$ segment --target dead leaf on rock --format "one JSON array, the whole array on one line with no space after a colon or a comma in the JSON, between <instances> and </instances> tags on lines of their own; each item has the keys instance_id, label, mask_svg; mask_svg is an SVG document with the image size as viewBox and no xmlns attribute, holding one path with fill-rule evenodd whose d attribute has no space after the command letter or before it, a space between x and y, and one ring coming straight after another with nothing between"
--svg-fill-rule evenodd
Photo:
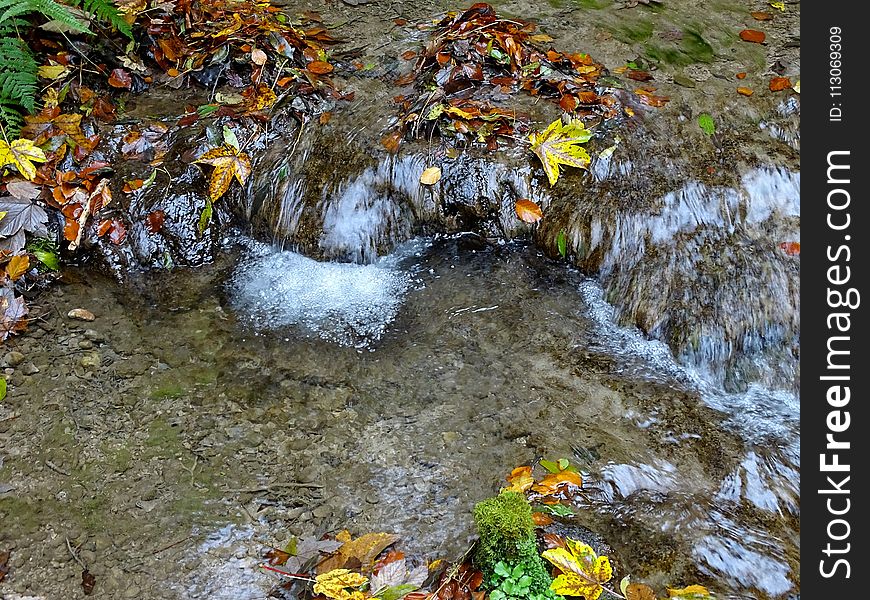
<instances>
[{"instance_id":1,"label":"dead leaf on rock","mask_svg":"<svg viewBox=\"0 0 870 600\"><path fill-rule=\"evenodd\" d=\"M527 223L536 223L544 216L539 205L532 201L527 199L521 199L516 201L515 206L515 210L518 217L521 220Z\"/></svg>"},{"instance_id":2,"label":"dead leaf on rock","mask_svg":"<svg viewBox=\"0 0 870 600\"><path fill-rule=\"evenodd\" d=\"M442 174L440 167L431 167L424 170L420 178L420 182L424 185L433 185L440 181Z\"/></svg>"},{"instance_id":3,"label":"dead leaf on rock","mask_svg":"<svg viewBox=\"0 0 870 600\"><path fill-rule=\"evenodd\" d=\"M740 31L739 35L741 39L747 42L756 43L764 43L766 36L764 32L748 29Z\"/></svg>"},{"instance_id":4,"label":"dead leaf on rock","mask_svg":"<svg viewBox=\"0 0 870 600\"><path fill-rule=\"evenodd\" d=\"M792 88L792 84L788 77L776 77L770 80L769 87L770 91L776 92Z\"/></svg>"},{"instance_id":5,"label":"dead leaf on rock","mask_svg":"<svg viewBox=\"0 0 870 600\"><path fill-rule=\"evenodd\" d=\"M358 562L363 569L370 568L379 554L389 546L399 540L399 536L387 533L369 533L354 539L347 540L336 553L319 564L317 568L317 573L323 573L346 566L351 561ZM337 541L340 536L336 536Z\"/></svg>"}]
</instances>

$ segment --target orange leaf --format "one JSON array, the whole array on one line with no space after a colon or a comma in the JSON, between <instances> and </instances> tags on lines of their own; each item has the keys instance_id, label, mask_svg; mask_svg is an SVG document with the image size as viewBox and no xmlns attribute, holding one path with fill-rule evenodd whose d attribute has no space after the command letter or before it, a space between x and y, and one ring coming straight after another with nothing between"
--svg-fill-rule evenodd
<instances>
[{"instance_id":1,"label":"orange leaf","mask_svg":"<svg viewBox=\"0 0 870 600\"><path fill-rule=\"evenodd\" d=\"M122 189L122 191L126 193L130 193L141 188L144 184L144 180L140 179L135 179L126 182Z\"/></svg>"},{"instance_id":2,"label":"orange leaf","mask_svg":"<svg viewBox=\"0 0 870 600\"><path fill-rule=\"evenodd\" d=\"M578 104L577 98L571 94L565 94L561 99L559 104L562 109L566 112L571 112L575 110Z\"/></svg>"},{"instance_id":3,"label":"orange leaf","mask_svg":"<svg viewBox=\"0 0 870 600\"><path fill-rule=\"evenodd\" d=\"M785 77L776 77L770 80L769 87L770 91L774 92L783 90L788 89L792 87L792 85L789 78Z\"/></svg>"},{"instance_id":4,"label":"orange leaf","mask_svg":"<svg viewBox=\"0 0 870 600\"><path fill-rule=\"evenodd\" d=\"M328 124L332 117L332 113L330 112L325 112L320 115L319 119L319 123L322 125Z\"/></svg>"},{"instance_id":5,"label":"orange leaf","mask_svg":"<svg viewBox=\"0 0 870 600\"><path fill-rule=\"evenodd\" d=\"M755 11L750 13L753 18L759 21L763 21L772 20L774 16L770 13L761 11Z\"/></svg>"},{"instance_id":6,"label":"orange leaf","mask_svg":"<svg viewBox=\"0 0 870 600\"><path fill-rule=\"evenodd\" d=\"M783 250L787 255L792 256L800 256L800 242L781 242L778 247Z\"/></svg>"},{"instance_id":7,"label":"orange leaf","mask_svg":"<svg viewBox=\"0 0 870 600\"><path fill-rule=\"evenodd\" d=\"M552 524L554 522L553 519L544 513L538 512L532 513L532 518L535 524L542 527Z\"/></svg>"},{"instance_id":8,"label":"orange leaf","mask_svg":"<svg viewBox=\"0 0 870 600\"><path fill-rule=\"evenodd\" d=\"M527 223L535 223L543 217L542 209L534 202L527 199L521 199L515 202L515 210L518 217L523 221Z\"/></svg>"},{"instance_id":9,"label":"orange leaf","mask_svg":"<svg viewBox=\"0 0 870 600\"><path fill-rule=\"evenodd\" d=\"M534 482L531 466L519 466L521 467L514 468L511 473L506 479L511 485L504 491L513 491L521 494L526 492L531 487Z\"/></svg>"},{"instance_id":10,"label":"orange leaf","mask_svg":"<svg viewBox=\"0 0 870 600\"><path fill-rule=\"evenodd\" d=\"M325 573L345 566L349 560L358 561L363 568L369 567L383 550L397 541L399 537L393 534L383 533L370 533L345 542L336 554L327 558L317 566L318 573Z\"/></svg>"},{"instance_id":11,"label":"orange leaf","mask_svg":"<svg viewBox=\"0 0 870 600\"><path fill-rule=\"evenodd\" d=\"M308 64L308 70L312 73L320 75L330 73L334 71L334 66L327 62L321 61L314 61Z\"/></svg>"},{"instance_id":12,"label":"orange leaf","mask_svg":"<svg viewBox=\"0 0 870 600\"><path fill-rule=\"evenodd\" d=\"M116 68L111 73L108 79L109 85L116 88L126 89L130 89L132 85L132 79L130 73L121 68Z\"/></svg>"},{"instance_id":13,"label":"orange leaf","mask_svg":"<svg viewBox=\"0 0 870 600\"><path fill-rule=\"evenodd\" d=\"M640 583L631 583L626 587L625 594L627 600L656 600L656 596L653 590L647 585Z\"/></svg>"},{"instance_id":14,"label":"orange leaf","mask_svg":"<svg viewBox=\"0 0 870 600\"><path fill-rule=\"evenodd\" d=\"M744 72L740 72L736 74L737 79L741 80L746 78L747 74Z\"/></svg>"},{"instance_id":15,"label":"orange leaf","mask_svg":"<svg viewBox=\"0 0 870 600\"><path fill-rule=\"evenodd\" d=\"M750 96L753 94L753 90L749 88L745 87L738 87L737 90L738 93L744 96Z\"/></svg>"},{"instance_id":16,"label":"orange leaf","mask_svg":"<svg viewBox=\"0 0 870 600\"><path fill-rule=\"evenodd\" d=\"M387 135L382 138L381 143L390 153L395 153L397 152L402 140L402 136L401 131L397 130Z\"/></svg>"},{"instance_id":17,"label":"orange leaf","mask_svg":"<svg viewBox=\"0 0 870 600\"><path fill-rule=\"evenodd\" d=\"M69 218L67 218L65 222L63 234L65 240L71 242L75 241L78 237L79 225L77 221Z\"/></svg>"},{"instance_id":18,"label":"orange leaf","mask_svg":"<svg viewBox=\"0 0 870 600\"><path fill-rule=\"evenodd\" d=\"M405 52L400 56L405 60L410 60L414 59L417 55L415 51L411 50L409 50Z\"/></svg>"},{"instance_id":19,"label":"orange leaf","mask_svg":"<svg viewBox=\"0 0 870 600\"><path fill-rule=\"evenodd\" d=\"M24 275L28 269L30 264L29 257L26 255L17 255L12 257L12 258L6 266L6 273L10 280L14 281Z\"/></svg>"},{"instance_id":20,"label":"orange leaf","mask_svg":"<svg viewBox=\"0 0 870 600\"><path fill-rule=\"evenodd\" d=\"M112 221L109 219L104 219L98 224L97 233L99 237L103 236L111 230L112 226Z\"/></svg>"},{"instance_id":21,"label":"orange leaf","mask_svg":"<svg viewBox=\"0 0 870 600\"><path fill-rule=\"evenodd\" d=\"M669 97L655 95L652 91L641 88L634 91L639 97L642 104L654 107L662 107L669 102Z\"/></svg>"},{"instance_id":22,"label":"orange leaf","mask_svg":"<svg viewBox=\"0 0 870 600\"><path fill-rule=\"evenodd\" d=\"M745 41L760 44L765 42L766 36L764 32L748 29L744 29L739 34L740 38Z\"/></svg>"},{"instance_id":23,"label":"orange leaf","mask_svg":"<svg viewBox=\"0 0 870 600\"><path fill-rule=\"evenodd\" d=\"M161 210L156 210L151 212L146 216L145 225L148 233L153 234L159 232L163 225L165 218L165 212Z\"/></svg>"}]
</instances>

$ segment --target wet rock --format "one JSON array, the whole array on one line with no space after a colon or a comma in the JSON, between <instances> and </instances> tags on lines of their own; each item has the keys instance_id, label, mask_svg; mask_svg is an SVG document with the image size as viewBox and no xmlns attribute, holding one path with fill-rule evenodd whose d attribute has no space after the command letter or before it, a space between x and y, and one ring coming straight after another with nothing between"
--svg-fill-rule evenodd
<instances>
[{"instance_id":1,"label":"wet rock","mask_svg":"<svg viewBox=\"0 0 870 600\"><path fill-rule=\"evenodd\" d=\"M105 337L99 332L93 329L88 329L84 332L85 338L95 343L100 343L105 341Z\"/></svg>"},{"instance_id":2,"label":"wet rock","mask_svg":"<svg viewBox=\"0 0 870 600\"><path fill-rule=\"evenodd\" d=\"M25 376L29 376L34 375L40 372L40 369L35 366L32 362L28 362L23 365L21 371Z\"/></svg>"},{"instance_id":3,"label":"wet rock","mask_svg":"<svg viewBox=\"0 0 870 600\"><path fill-rule=\"evenodd\" d=\"M86 309L82 308L74 308L67 313L67 317L74 320L78 320L82 321L91 322L95 320L95 315L90 311Z\"/></svg>"},{"instance_id":4,"label":"wet rock","mask_svg":"<svg viewBox=\"0 0 870 600\"><path fill-rule=\"evenodd\" d=\"M23 363L26 359L25 355L18 351L10 351L5 355L4 360L5 365L13 368L18 366Z\"/></svg>"},{"instance_id":5,"label":"wet rock","mask_svg":"<svg viewBox=\"0 0 870 600\"><path fill-rule=\"evenodd\" d=\"M91 349L94 347L94 343L90 340L86 339L78 342L78 346L80 349L84 349L86 350Z\"/></svg>"}]
</instances>

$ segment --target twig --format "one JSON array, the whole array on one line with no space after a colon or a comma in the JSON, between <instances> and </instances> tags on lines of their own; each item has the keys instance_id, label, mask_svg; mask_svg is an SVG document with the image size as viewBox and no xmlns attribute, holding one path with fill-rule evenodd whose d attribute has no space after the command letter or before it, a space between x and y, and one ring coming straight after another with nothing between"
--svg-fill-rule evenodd
<instances>
[{"instance_id":1,"label":"twig","mask_svg":"<svg viewBox=\"0 0 870 600\"><path fill-rule=\"evenodd\" d=\"M163 547L153 552L151 556L154 556L172 548L185 542L189 540L194 537L192 534L184 538Z\"/></svg>"},{"instance_id":2,"label":"twig","mask_svg":"<svg viewBox=\"0 0 870 600\"><path fill-rule=\"evenodd\" d=\"M243 488L237 489L229 488L222 490L227 493L253 493L265 491L269 491L274 489L291 488L304 488L321 489L325 487L320 484L293 482L289 482L287 483L277 483L260 486L252 488Z\"/></svg>"},{"instance_id":3,"label":"twig","mask_svg":"<svg viewBox=\"0 0 870 600\"><path fill-rule=\"evenodd\" d=\"M70 472L63 469L54 463L50 460L45 460L45 464L52 470L62 475L66 476L70 476L71 474Z\"/></svg>"},{"instance_id":4,"label":"twig","mask_svg":"<svg viewBox=\"0 0 870 600\"><path fill-rule=\"evenodd\" d=\"M74 549L73 549L71 544L69 538L65 537L65 541L69 552L72 557L81 567L83 571L88 571L88 568L82 560L78 556Z\"/></svg>"},{"instance_id":5,"label":"twig","mask_svg":"<svg viewBox=\"0 0 870 600\"><path fill-rule=\"evenodd\" d=\"M310 577L303 575L290 573L277 568L266 565L261 564L260 568L270 571L278 573L285 577L293 579L301 580L310 582L314 582L317 580Z\"/></svg>"}]
</instances>

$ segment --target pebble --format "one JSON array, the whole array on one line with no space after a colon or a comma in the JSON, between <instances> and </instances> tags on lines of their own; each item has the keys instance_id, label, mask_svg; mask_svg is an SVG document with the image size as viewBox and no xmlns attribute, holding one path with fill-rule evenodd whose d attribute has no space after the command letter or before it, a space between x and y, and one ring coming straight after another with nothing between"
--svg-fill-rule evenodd
<instances>
[{"instance_id":1,"label":"pebble","mask_svg":"<svg viewBox=\"0 0 870 600\"><path fill-rule=\"evenodd\" d=\"M79 360L80 365L85 368L96 368L100 366L101 362L99 354L95 352L91 352L82 355Z\"/></svg>"},{"instance_id":2,"label":"pebble","mask_svg":"<svg viewBox=\"0 0 870 600\"><path fill-rule=\"evenodd\" d=\"M105 341L104 336L99 332L93 329L87 329L84 333L85 338L93 342L98 343Z\"/></svg>"},{"instance_id":3,"label":"pebble","mask_svg":"<svg viewBox=\"0 0 870 600\"><path fill-rule=\"evenodd\" d=\"M312 465L304 469L299 473L298 478L299 482L304 483L313 483L318 479L319 475L317 467Z\"/></svg>"},{"instance_id":4,"label":"pebble","mask_svg":"<svg viewBox=\"0 0 870 600\"><path fill-rule=\"evenodd\" d=\"M16 367L25 361L26 358L25 355L20 352L16 351L11 351L6 354L4 360L6 364L11 367Z\"/></svg>"},{"instance_id":5,"label":"pebble","mask_svg":"<svg viewBox=\"0 0 870 600\"><path fill-rule=\"evenodd\" d=\"M332 512L329 506L323 505L318 507L313 510L313 515L319 519L327 518Z\"/></svg>"},{"instance_id":6,"label":"pebble","mask_svg":"<svg viewBox=\"0 0 870 600\"><path fill-rule=\"evenodd\" d=\"M136 584L131 584L124 592L124 598L137 598L140 596L141 592L140 588Z\"/></svg>"},{"instance_id":7,"label":"pebble","mask_svg":"<svg viewBox=\"0 0 870 600\"><path fill-rule=\"evenodd\" d=\"M29 363L24 364L22 368L22 373L27 376L36 374L40 372L40 369L31 362L27 362Z\"/></svg>"},{"instance_id":8,"label":"pebble","mask_svg":"<svg viewBox=\"0 0 870 600\"><path fill-rule=\"evenodd\" d=\"M95 315L90 311L86 309L82 308L74 308L67 313L67 317L71 319L85 321L90 322L95 320Z\"/></svg>"},{"instance_id":9,"label":"pebble","mask_svg":"<svg viewBox=\"0 0 870 600\"><path fill-rule=\"evenodd\" d=\"M84 350L92 349L94 346L94 342L88 339L86 339L78 342L78 347L81 349L86 349Z\"/></svg>"}]
</instances>

